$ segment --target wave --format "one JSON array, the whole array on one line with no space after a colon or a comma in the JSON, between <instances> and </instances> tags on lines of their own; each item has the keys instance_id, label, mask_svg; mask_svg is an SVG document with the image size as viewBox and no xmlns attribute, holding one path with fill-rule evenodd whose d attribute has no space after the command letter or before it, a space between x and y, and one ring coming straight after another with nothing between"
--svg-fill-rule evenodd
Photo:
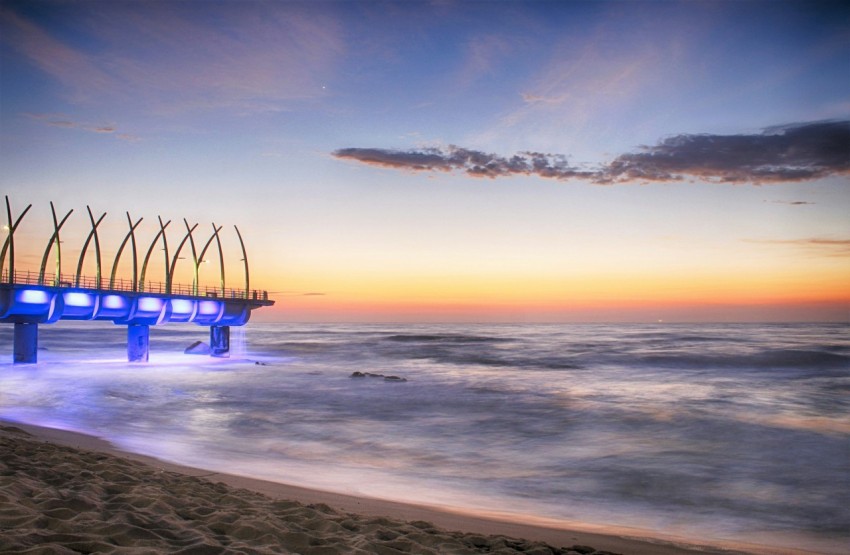
<instances>
[{"instance_id":1,"label":"wave","mask_svg":"<svg viewBox=\"0 0 850 555\"><path fill-rule=\"evenodd\" d=\"M46 326L39 340L50 349L39 367L0 365L0 415L23 421L64 424L161 457L233 467L235 460L247 470L327 488L368 488L376 496L400 493L417 502L451 505L457 500L498 511L525 505L530 513L544 517L619 522L636 526L650 521L746 539L763 530L803 532L846 538L850 514L841 493L850 488L847 449L850 379L850 337L847 326L753 326L379 325L252 324L246 336L248 353L266 362L261 365L239 359L208 361L203 357L183 357L184 346L209 332L202 328L156 330L156 354L178 353L146 366L123 363L126 335L122 327L60 327ZM354 371L403 375L407 384L349 378ZM78 354L86 350L116 359L95 365ZM0 341L12 342L12 329L0 327ZM115 345L108 353L96 347Z\"/></svg>"},{"instance_id":2,"label":"wave","mask_svg":"<svg viewBox=\"0 0 850 555\"><path fill-rule=\"evenodd\" d=\"M436 363L454 366L480 366L498 368L523 369L576 370L585 367L575 361L575 357L567 356L563 357L551 356L522 356L507 351L503 353L493 352L475 352L462 349L442 348L437 347L429 349L421 348L398 354L401 358L408 358L416 360L428 360Z\"/></svg>"},{"instance_id":3,"label":"wave","mask_svg":"<svg viewBox=\"0 0 850 555\"><path fill-rule=\"evenodd\" d=\"M464 344L469 343L492 343L507 342L512 340L511 338L458 334L396 334L383 338L388 341L407 343L430 343L434 342Z\"/></svg>"},{"instance_id":4,"label":"wave","mask_svg":"<svg viewBox=\"0 0 850 555\"><path fill-rule=\"evenodd\" d=\"M686 354L679 352L667 354L655 354L639 356L637 360L644 365L655 365L665 367L672 367L718 369L776 369L843 370L850 373L850 356L824 350L786 349L772 349L754 353L734 354Z\"/></svg>"},{"instance_id":5,"label":"wave","mask_svg":"<svg viewBox=\"0 0 850 555\"><path fill-rule=\"evenodd\" d=\"M826 367L841 367L850 370L850 356L826 351L799 350L789 349L782 349L762 353L753 358L761 365L776 367L792 367L803 366Z\"/></svg>"}]
</instances>

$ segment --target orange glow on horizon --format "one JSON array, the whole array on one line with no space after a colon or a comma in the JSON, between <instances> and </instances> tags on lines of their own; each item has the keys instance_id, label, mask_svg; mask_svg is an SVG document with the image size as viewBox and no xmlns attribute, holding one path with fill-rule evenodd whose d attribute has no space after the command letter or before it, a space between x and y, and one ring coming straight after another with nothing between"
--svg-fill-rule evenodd
<instances>
[{"instance_id":1,"label":"orange glow on horizon","mask_svg":"<svg viewBox=\"0 0 850 555\"><path fill-rule=\"evenodd\" d=\"M314 321L655 321L659 319L681 321L850 321L850 287L845 275L837 273L810 274L798 271L740 275L672 275L590 276L559 279L527 278L444 277L395 279L348 276L337 280L321 279L304 280L304 292L308 282L322 293L285 293L275 296L276 306L263 312L262 320Z\"/></svg>"},{"instance_id":2,"label":"orange glow on horizon","mask_svg":"<svg viewBox=\"0 0 850 555\"><path fill-rule=\"evenodd\" d=\"M850 260L841 249L818 250L735 241L711 245L693 244L666 251L663 243L643 242L596 245L591 241L577 242L566 257L561 250L527 251L483 245L454 248L452 244L426 250L404 249L388 253L361 243L333 251L299 249L286 253L278 260L266 260L252 277L253 286L269 289L277 305L256 314L258 319L294 321L457 322L612 321L823 321L850 322Z\"/></svg>"}]
</instances>

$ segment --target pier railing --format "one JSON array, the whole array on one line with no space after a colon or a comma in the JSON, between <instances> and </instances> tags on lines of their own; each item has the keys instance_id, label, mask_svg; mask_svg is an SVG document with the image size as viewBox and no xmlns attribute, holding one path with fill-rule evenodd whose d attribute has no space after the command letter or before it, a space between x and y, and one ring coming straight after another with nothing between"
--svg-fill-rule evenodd
<instances>
[{"instance_id":1,"label":"pier railing","mask_svg":"<svg viewBox=\"0 0 850 555\"><path fill-rule=\"evenodd\" d=\"M109 279L80 276L78 281L76 275L61 274L48 274L42 275L38 272L16 270L11 281L8 270L4 269L0 275L0 283L64 288L71 289L82 289L107 292L134 292L167 295L227 299L234 299L268 301L268 292L264 290L250 290L230 288L221 289L217 287L199 286L180 284L170 284L170 289L165 282L153 282L135 283L131 280L119 278L112 281L111 286Z\"/></svg>"}]
</instances>

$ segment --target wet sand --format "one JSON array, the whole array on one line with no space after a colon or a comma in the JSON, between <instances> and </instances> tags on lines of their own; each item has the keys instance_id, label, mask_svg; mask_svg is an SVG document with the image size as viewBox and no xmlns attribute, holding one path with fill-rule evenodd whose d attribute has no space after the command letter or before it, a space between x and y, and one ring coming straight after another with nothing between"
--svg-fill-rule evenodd
<instances>
[{"instance_id":1,"label":"wet sand","mask_svg":"<svg viewBox=\"0 0 850 555\"><path fill-rule=\"evenodd\" d=\"M781 551L737 546L716 547L689 545L687 540L642 538L627 529L565 529L560 526L541 526L500 520L497 515L468 515L441 509L330 493L175 465L136 454L123 452L96 438L76 433L21 424L0 422L0 550L4 553L177 553L194 554L239 553L363 554L522 553L537 555L570 554L675 555L749 553L803 553L796 550Z\"/></svg>"}]
</instances>

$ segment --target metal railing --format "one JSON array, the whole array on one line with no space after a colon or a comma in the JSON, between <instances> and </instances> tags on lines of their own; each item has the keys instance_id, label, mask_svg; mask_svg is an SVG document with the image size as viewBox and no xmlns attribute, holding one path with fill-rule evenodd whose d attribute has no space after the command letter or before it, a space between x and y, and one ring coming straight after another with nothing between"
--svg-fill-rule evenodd
<instances>
[{"instance_id":1,"label":"metal railing","mask_svg":"<svg viewBox=\"0 0 850 555\"><path fill-rule=\"evenodd\" d=\"M192 285L178 284L171 284L169 292L166 282L155 282L135 283L131 280L120 278L115 280L110 287L109 279L81 276L77 284L76 275L56 274L46 274L40 279L39 272L27 271L15 271L13 277L10 281L8 270L4 269L0 275L0 284L29 285L75 289L82 289L106 292L126 292L145 293L203 298L244 299L251 300L268 301L268 292L264 290L253 290L247 291L243 289L227 288L223 291L219 288L206 286L198 287Z\"/></svg>"}]
</instances>

